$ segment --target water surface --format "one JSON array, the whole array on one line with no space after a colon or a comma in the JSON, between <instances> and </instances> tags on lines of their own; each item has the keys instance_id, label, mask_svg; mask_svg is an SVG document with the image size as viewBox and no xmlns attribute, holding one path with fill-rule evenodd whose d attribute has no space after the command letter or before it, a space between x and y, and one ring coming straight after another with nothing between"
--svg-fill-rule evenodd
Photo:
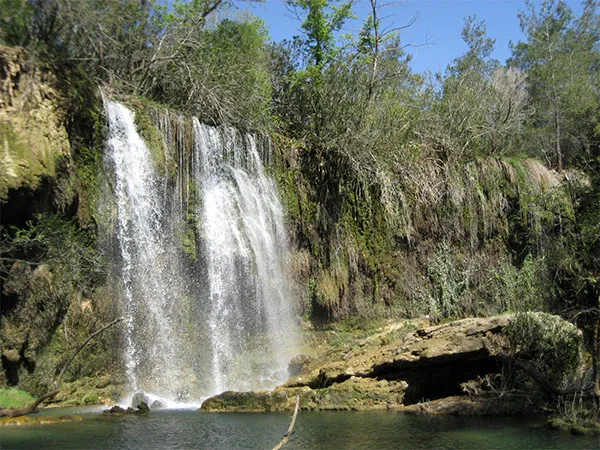
<instances>
[{"instance_id":1,"label":"water surface","mask_svg":"<svg viewBox=\"0 0 600 450\"><path fill-rule=\"evenodd\" d=\"M599 437L581 437L546 429L543 418L523 418L519 417L497 418L437 417L413 416L392 412L300 412L294 434L284 449L445 449L466 448L489 449L501 448L530 449L583 449L600 447ZM45 412L52 415L79 414L84 417L84 423L70 423L1 429L0 448L8 449L270 449L281 439L289 424L290 415L281 413L262 414L244 413L202 413L191 410L166 410L139 417L106 417L96 412L72 408Z\"/></svg>"}]
</instances>

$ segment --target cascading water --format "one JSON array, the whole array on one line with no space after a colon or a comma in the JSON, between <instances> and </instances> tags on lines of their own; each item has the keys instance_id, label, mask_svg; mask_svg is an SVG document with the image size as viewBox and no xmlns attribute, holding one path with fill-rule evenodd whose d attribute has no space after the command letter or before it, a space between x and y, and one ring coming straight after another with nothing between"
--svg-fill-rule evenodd
<instances>
[{"instance_id":1,"label":"cascading water","mask_svg":"<svg viewBox=\"0 0 600 450\"><path fill-rule=\"evenodd\" d=\"M285 369L293 351L295 332L287 256L288 247L283 221L283 210L273 181L265 173L255 136L241 133L230 127L212 127L193 120L193 128L186 135L184 119L161 115L156 117L165 145L165 171L157 170L151 152L136 131L133 114L121 104L109 101L106 105L109 127L105 159L107 167L113 172L118 246L120 250L117 272L122 285L124 314L127 322L125 359L130 391L144 390L172 401L189 401L227 390L244 390L272 387L286 377ZM190 233L185 227L193 228L193 259L184 249ZM168 159L177 165L176 176L167 172Z\"/></svg>"},{"instance_id":2,"label":"cascading water","mask_svg":"<svg viewBox=\"0 0 600 450\"><path fill-rule=\"evenodd\" d=\"M124 313L127 325L125 358L128 381L132 390L145 389L164 395L173 389L181 389L178 380L183 369L182 348L177 346L176 337L178 331L173 320L177 299L182 297L182 283L178 276L178 260L170 249L171 241L165 231L165 224L169 218L165 217L159 182L149 150L136 131L132 113L122 105L114 102L108 102L106 106L109 123L106 162L114 171L114 187L117 209L117 234L121 255L121 275L124 299Z\"/></svg>"},{"instance_id":3,"label":"cascading water","mask_svg":"<svg viewBox=\"0 0 600 450\"><path fill-rule=\"evenodd\" d=\"M241 135L233 128L217 129L194 121L194 132L196 140L194 163L194 177L202 192L202 212L198 220L206 238L207 273L211 307L209 317L210 340L213 351L212 364L213 392L219 392L225 389L243 390L255 387L249 375L258 370L257 364L266 363L274 367L284 367L294 335L294 325L292 319L290 284L286 268L287 239L283 225L283 211L273 181L265 175L254 135ZM261 358L247 358L253 351L260 352Z\"/></svg>"}]
</instances>

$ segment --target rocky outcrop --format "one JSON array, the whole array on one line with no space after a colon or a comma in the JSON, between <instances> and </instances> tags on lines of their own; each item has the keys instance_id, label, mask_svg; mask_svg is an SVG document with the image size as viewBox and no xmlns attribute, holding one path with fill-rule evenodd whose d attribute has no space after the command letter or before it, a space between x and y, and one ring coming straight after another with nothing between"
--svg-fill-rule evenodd
<instances>
[{"instance_id":1,"label":"rocky outcrop","mask_svg":"<svg viewBox=\"0 0 600 450\"><path fill-rule=\"evenodd\" d=\"M525 414L539 411L535 405L517 398L475 398L468 396L452 396L435 400L400 407L399 410L406 413L422 415L484 415L488 416Z\"/></svg>"},{"instance_id":2,"label":"rocky outcrop","mask_svg":"<svg viewBox=\"0 0 600 450\"><path fill-rule=\"evenodd\" d=\"M294 409L296 396L300 397L300 409L305 410L366 410L389 409L402 403L407 386L407 382L372 378L352 377L344 381L321 389L313 389L307 386L297 387L291 387L281 386L272 391L246 392L237 392L229 391L207 399L201 406L201 411L254 412L260 412L289 411Z\"/></svg>"},{"instance_id":3,"label":"rocky outcrop","mask_svg":"<svg viewBox=\"0 0 600 450\"><path fill-rule=\"evenodd\" d=\"M28 54L23 48L0 47L0 204L9 201L13 204L25 195L31 203L31 192L38 192L35 196L38 203L43 200L61 203L64 208L72 201L74 194L73 180L63 175L70 171L71 148L65 124L66 114L62 106L64 102L60 93L56 88L57 80L51 72L40 67L34 67L28 61ZM16 218L6 217L11 222L19 222ZM26 210L31 207L26 201L23 206ZM61 176L57 178L59 171Z\"/></svg>"},{"instance_id":4,"label":"rocky outcrop","mask_svg":"<svg viewBox=\"0 0 600 450\"><path fill-rule=\"evenodd\" d=\"M329 410L402 409L423 399L433 400L465 394L465 383L478 377L497 374L501 368L495 354L505 351L508 344L502 335L502 330L514 316L507 315L493 318L471 318L437 326L422 328L399 339L390 341L383 340L379 347L374 348L366 346L346 353L341 360L329 363L298 375L273 391L249 392L244 393L226 392L206 400L200 408L205 411L277 411L293 409L296 395L300 395L300 409L305 410ZM477 407L472 406L471 411L482 411L486 406Z\"/></svg>"}]
</instances>

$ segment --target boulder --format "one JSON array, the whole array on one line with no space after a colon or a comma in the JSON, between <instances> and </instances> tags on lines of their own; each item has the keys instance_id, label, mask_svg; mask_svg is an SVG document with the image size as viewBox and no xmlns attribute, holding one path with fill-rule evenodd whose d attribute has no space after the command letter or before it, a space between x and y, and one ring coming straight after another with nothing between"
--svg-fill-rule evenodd
<instances>
[{"instance_id":1,"label":"boulder","mask_svg":"<svg viewBox=\"0 0 600 450\"><path fill-rule=\"evenodd\" d=\"M305 372L313 361L311 357L305 354L301 354L294 357L290 362L288 366L288 373L290 377L294 377L299 375Z\"/></svg>"},{"instance_id":2,"label":"boulder","mask_svg":"<svg viewBox=\"0 0 600 450\"><path fill-rule=\"evenodd\" d=\"M167 406L166 402L160 399L155 399L150 405L150 409L159 409L167 407Z\"/></svg>"},{"instance_id":3,"label":"boulder","mask_svg":"<svg viewBox=\"0 0 600 450\"><path fill-rule=\"evenodd\" d=\"M145 403L147 407L151 402L149 396L142 392L138 392L133 395L132 400L131 407L135 409L137 409L142 405L140 404Z\"/></svg>"}]
</instances>

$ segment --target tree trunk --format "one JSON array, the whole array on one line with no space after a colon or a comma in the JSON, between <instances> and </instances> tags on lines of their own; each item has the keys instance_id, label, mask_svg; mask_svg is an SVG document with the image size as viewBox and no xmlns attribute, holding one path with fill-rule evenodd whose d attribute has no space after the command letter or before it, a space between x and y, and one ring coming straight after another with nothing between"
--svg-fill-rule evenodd
<instances>
[{"instance_id":1,"label":"tree trunk","mask_svg":"<svg viewBox=\"0 0 600 450\"><path fill-rule=\"evenodd\" d=\"M600 331L599 333L600 326L600 313L598 313L596 318L596 322L594 328L592 352L593 375L594 379L594 388L593 393L596 404L600 409L600 367L599 369L600 360ZM598 301L598 305L600 308L600 293L599 296Z\"/></svg>"}]
</instances>

